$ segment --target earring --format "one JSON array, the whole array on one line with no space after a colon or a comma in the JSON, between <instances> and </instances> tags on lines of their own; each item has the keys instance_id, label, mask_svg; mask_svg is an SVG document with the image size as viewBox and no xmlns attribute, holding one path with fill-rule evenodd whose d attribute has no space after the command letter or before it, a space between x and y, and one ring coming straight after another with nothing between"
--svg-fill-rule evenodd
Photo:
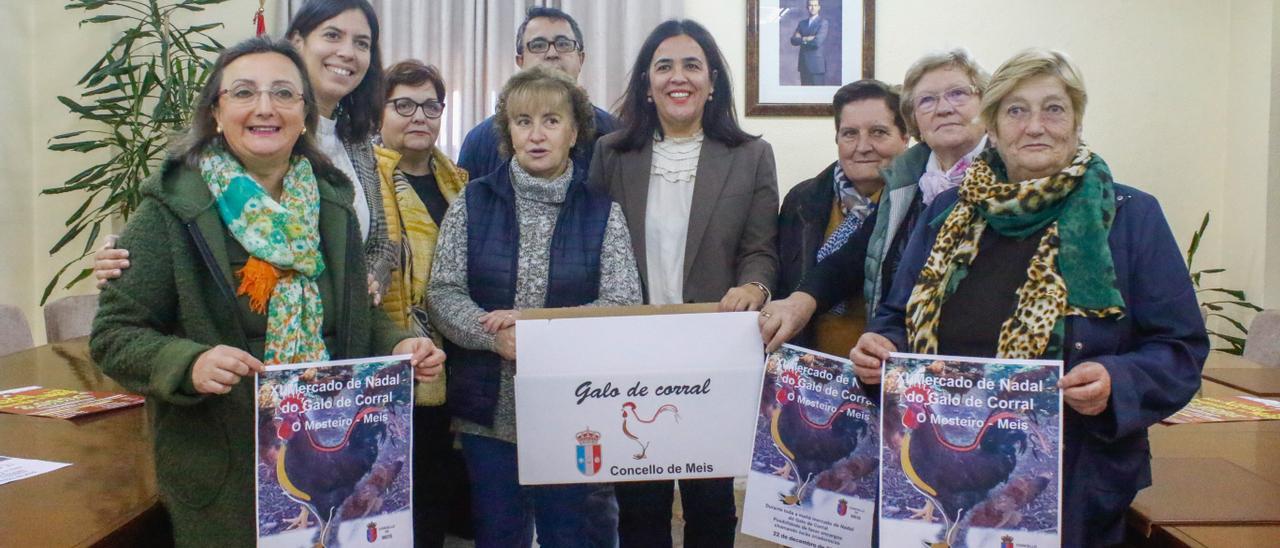
<instances>
[{"instance_id":1,"label":"earring","mask_svg":"<svg viewBox=\"0 0 1280 548\"><path fill-rule=\"evenodd\" d=\"M653 99L651 95L650 95L646 97L646 101L649 103L653 103Z\"/></svg>"},{"instance_id":2,"label":"earring","mask_svg":"<svg viewBox=\"0 0 1280 548\"><path fill-rule=\"evenodd\" d=\"M714 96L713 94L709 94L707 100L707 102L709 102L713 101Z\"/></svg>"},{"instance_id":3,"label":"earring","mask_svg":"<svg viewBox=\"0 0 1280 548\"><path fill-rule=\"evenodd\" d=\"M216 126L216 132L217 134L221 134L223 133L223 129L221 125L220 124Z\"/></svg>"},{"instance_id":4,"label":"earring","mask_svg":"<svg viewBox=\"0 0 1280 548\"><path fill-rule=\"evenodd\" d=\"M301 131L301 135L305 135L307 132L307 128L304 126Z\"/></svg>"}]
</instances>

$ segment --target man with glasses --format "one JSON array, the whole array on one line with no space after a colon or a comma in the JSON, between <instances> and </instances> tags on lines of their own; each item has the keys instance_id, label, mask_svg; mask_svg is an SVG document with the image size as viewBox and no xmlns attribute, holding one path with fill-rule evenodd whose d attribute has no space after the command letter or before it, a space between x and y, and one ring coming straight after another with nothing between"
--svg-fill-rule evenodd
<instances>
[{"instance_id":1,"label":"man with glasses","mask_svg":"<svg viewBox=\"0 0 1280 548\"><path fill-rule=\"evenodd\" d=\"M523 69L537 64L553 67L566 73L576 81L585 59L583 35L576 21L566 13L556 8L534 6L529 9L517 32L516 41L516 65ZM501 166L503 162L498 150L498 135L491 116L469 131L461 146L458 165L467 170L473 179L489 174ZM576 169L588 169L596 138L615 130L617 121L605 110L594 107L596 135L589 136L590 142L572 156Z\"/></svg>"}]
</instances>

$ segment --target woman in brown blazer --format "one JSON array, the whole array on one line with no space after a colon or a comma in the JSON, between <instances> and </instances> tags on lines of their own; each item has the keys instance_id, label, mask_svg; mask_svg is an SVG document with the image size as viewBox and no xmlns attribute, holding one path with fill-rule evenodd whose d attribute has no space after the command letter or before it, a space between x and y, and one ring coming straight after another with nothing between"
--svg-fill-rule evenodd
<instances>
[{"instance_id":1,"label":"woman in brown blazer","mask_svg":"<svg viewBox=\"0 0 1280 548\"><path fill-rule=\"evenodd\" d=\"M670 20L659 25L647 38L632 69L619 114L622 129L603 137L595 150L589 173L590 185L608 192L625 212L648 304L718 302L722 311L758 310L769 298L779 268L775 245L778 196L774 156L770 144L743 131L737 123L729 75L721 52L706 29L691 20ZM736 521L731 478L681 481L680 488L686 522L684 541L688 546L732 546ZM673 481L622 483L616 487L620 511L619 533L622 546L671 546L670 530Z\"/></svg>"}]
</instances>

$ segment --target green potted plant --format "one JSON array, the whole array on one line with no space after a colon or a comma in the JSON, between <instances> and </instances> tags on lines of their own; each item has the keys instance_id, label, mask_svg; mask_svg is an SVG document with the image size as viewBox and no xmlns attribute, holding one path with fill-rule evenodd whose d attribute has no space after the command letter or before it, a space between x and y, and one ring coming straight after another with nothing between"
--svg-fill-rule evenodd
<instances>
[{"instance_id":1,"label":"green potted plant","mask_svg":"<svg viewBox=\"0 0 1280 548\"><path fill-rule=\"evenodd\" d=\"M1212 329L1206 329L1212 343L1215 338L1229 345L1214 349L1240 356L1243 352L1248 331L1244 324L1224 313L1228 307L1246 309L1261 312L1261 308L1247 301L1246 295L1243 290L1218 287L1203 287L1202 277L1223 273L1226 269L1220 268L1206 269L1197 271L1193 267L1194 258L1210 220L1210 213L1206 212L1198 229L1194 234L1186 253L1186 262L1200 305L1202 314L1207 321L1211 318L1219 318L1228 323L1234 331L1223 332Z\"/></svg>"},{"instance_id":2,"label":"green potted plant","mask_svg":"<svg viewBox=\"0 0 1280 548\"><path fill-rule=\"evenodd\" d=\"M80 101L62 95L56 98L80 119L92 123L92 128L55 135L50 139L49 150L85 153L107 147L112 155L75 175L58 186L44 189L41 194L79 193L85 197L81 205L65 220L66 231L50 250L51 256L68 249L78 253L67 261L46 285L41 300L42 305L70 268L91 253L104 224L117 217L126 220L141 201L140 187L163 158L169 137L187 125L197 94L207 78L212 58L223 46L207 32L222 23L182 24L175 22L175 13L204 11L202 6L222 3L227 0L69 0L64 9L100 13L83 19L80 24L128 25L76 84L83 90ZM68 288L91 274L91 269L83 269L63 287ZM84 244L67 247L81 239Z\"/></svg>"}]
</instances>

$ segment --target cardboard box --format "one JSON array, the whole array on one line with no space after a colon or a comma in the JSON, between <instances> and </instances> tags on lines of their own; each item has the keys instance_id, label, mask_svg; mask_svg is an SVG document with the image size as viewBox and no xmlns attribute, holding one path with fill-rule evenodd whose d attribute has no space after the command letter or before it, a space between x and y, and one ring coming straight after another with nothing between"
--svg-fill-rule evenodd
<instances>
[{"instance_id":1,"label":"cardboard box","mask_svg":"<svg viewBox=\"0 0 1280 548\"><path fill-rule=\"evenodd\" d=\"M516 330L518 361L515 383L519 471L521 484L546 484L740 476L748 471L764 361L755 312L715 313L715 305L676 305L668 307L575 308L522 311Z\"/></svg>"}]
</instances>

